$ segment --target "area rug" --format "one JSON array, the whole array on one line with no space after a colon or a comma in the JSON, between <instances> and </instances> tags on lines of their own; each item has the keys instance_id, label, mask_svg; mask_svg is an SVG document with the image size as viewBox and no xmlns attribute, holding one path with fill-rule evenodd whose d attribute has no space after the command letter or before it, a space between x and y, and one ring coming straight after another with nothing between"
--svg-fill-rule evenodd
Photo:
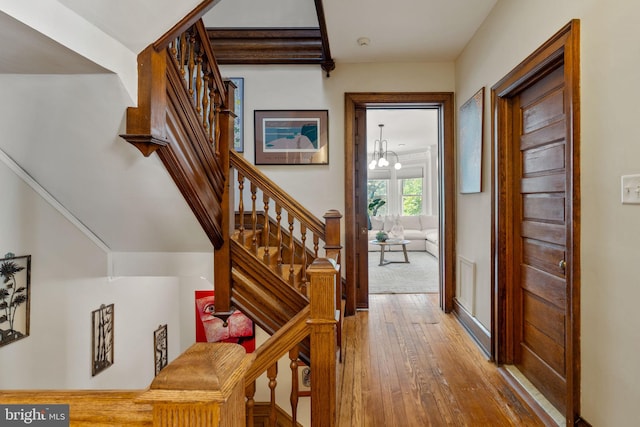
<instances>
[{"instance_id":1,"label":"area rug","mask_svg":"<svg viewBox=\"0 0 640 427\"><path fill-rule=\"evenodd\" d=\"M438 260L427 252L408 252L409 263L393 263L379 266L380 255L378 251L369 253L369 261L368 265L369 277L369 294L424 293L438 293L439 283ZM385 253L385 259L392 261L404 261L402 251Z\"/></svg>"}]
</instances>

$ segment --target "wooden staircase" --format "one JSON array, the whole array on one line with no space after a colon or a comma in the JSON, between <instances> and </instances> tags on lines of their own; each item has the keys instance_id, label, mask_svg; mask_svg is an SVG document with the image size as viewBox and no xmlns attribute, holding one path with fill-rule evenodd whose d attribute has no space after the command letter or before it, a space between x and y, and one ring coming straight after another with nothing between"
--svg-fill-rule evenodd
<instances>
[{"instance_id":1,"label":"wooden staircase","mask_svg":"<svg viewBox=\"0 0 640 427\"><path fill-rule=\"evenodd\" d=\"M217 312L228 313L237 307L271 336L249 356L236 344L197 343L161 371L147 390L129 391L3 391L0 397L5 404L69 403L71 425L254 426L262 413L265 425L276 426L283 411L275 400L278 361L287 355L290 361L290 424L297 427L298 364L301 359L311 367L311 426L335 426L337 370L341 337L340 212L329 210L321 221L232 149L234 85L221 77L201 16L215 4L215 0L205 0L156 42L139 54L139 106L127 109L127 132L121 136L147 156L157 153L214 246L214 276ZM256 382L264 372L267 376L271 399L265 405L255 401Z\"/></svg>"},{"instance_id":2,"label":"wooden staircase","mask_svg":"<svg viewBox=\"0 0 640 427\"><path fill-rule=\"evenodd\" d=\"M291 401L292 423L296 425L297 385L297 362L302 360L312 368L312 426L333 425L335 421L336 379L341 337L341 281L339 277L340 255L340 212L330 210L320 220L233 150L233 84L221 76L203 24L199 17L214 3L206 1L139 56L139 104L127 111L127 134L122 136L147 156L157 153L214 245L214 277L216 296L216 312L227 315L238 308L270 335L270 339L251 356L253 360L244 375L247 425L253 425L255 381L263 373L267 373L271 395L269 425L275 425L277 409L274 390L276 384L277 360L289 354L292 380Z\"/></svg>"}]
</instances>

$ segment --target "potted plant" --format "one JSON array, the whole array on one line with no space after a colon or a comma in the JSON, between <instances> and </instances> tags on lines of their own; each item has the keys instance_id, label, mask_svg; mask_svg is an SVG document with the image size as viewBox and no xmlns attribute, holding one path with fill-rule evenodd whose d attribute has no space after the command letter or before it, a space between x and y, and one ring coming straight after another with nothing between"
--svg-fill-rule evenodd
<instances>
[{"instance_id":1,"label":"potted plant","mask_svg":"<svg viewBox=\"0 0 640 427\"><path fill-rule=\"evenodd\" d=\"M368 205L368 229L371 230L372 228L371 222L370 220L370 216L376 216L379 209L386 204L386 201L380 198L373 198L375 199L371 199Z\"/></svg>"},{"instance_id":2,"label":"potted plant","mask_svg":"<svg viewBox=\"0 0 640 427\"><path fill-rule=\"evenodd\" d=\"M379 242L384 242L388 239L388 235L386 231L381 230L376 233L376 240Z\"/></svg>"}]
</instances>

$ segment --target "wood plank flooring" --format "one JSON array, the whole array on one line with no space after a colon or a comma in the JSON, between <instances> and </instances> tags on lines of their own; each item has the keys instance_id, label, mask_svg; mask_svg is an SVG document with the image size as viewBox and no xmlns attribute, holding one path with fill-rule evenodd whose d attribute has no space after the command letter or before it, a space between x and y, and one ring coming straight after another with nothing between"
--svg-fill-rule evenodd
<instances>
[{"instance_id":1,"label":"wood plank flooring","mask_svg":"<svg viewBox=\"0 0 640 427\"><path fill-rule=\"evenodd\" d=\"M438 294L370 294L370 309L344 319L343 362L338 399L338 427L370 426L381 427L440 426L538 426L544 425L522 401L510 389L493 364L489 362L467 333L452 315L445 314L438 309Z\"/></svg>"}]
</instances>

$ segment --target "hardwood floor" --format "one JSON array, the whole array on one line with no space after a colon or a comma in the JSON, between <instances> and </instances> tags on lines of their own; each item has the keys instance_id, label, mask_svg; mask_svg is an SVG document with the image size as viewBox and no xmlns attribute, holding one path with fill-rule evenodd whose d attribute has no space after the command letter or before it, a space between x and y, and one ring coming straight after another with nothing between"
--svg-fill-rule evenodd
<instances>
[{"instance_id":1,"label":"hardwood floor","mask_svg":"<svg viewBox=\"0 0 640 427\"><path fill-rule=\"evenodd\" d=\"M338 427L371 426L379 427L438 426L539 426L544 425L522 401L510 389L493 364L489 362L467 333L452 315L445 314L438 309L438 294L370 294L370 309L344 319L343 370L339 385Z\"/></svg>"}]
</instances>

